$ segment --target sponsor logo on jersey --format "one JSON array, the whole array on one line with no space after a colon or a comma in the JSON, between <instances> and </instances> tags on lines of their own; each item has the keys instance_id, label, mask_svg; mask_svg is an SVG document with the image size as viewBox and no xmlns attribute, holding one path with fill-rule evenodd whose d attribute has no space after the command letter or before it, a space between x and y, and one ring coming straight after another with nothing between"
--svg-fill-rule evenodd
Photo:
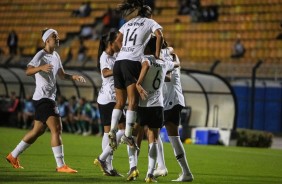
<instances>
[{"instance_id":1,"label":"sponsor logo on jersey","mask_svg":"<svg viewBox=\"0 0 282 184\"><path fill-rule=\"evenodd\" d=\"M144 26L144 22L141 23L135 22L131 23L128 23L128 26Z\"/></svg>"},{"instance_id":2,"label":"sponsor logo on jersey","mask_svg":"<svg viewBox=\"0 0 282 184\"><path fill-rule=\"evenodd\" d=\"M126 52L134 52L134 49L136 48L130 47L123 47L122 46L121 51Z\"/></svg>"}]
</instances>

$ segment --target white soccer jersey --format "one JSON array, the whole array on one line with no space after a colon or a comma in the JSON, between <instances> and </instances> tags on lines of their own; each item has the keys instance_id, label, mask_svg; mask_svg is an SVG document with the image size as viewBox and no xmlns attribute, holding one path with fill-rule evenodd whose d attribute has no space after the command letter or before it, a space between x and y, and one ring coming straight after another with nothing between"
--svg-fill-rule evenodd
<instances>
[{"instance_id":1,"label":"white soccer jersey","mask_svg":"<svg viewBox=\"0 0 282 184\"><path fill-rule=\"evenodd\" d=\"M109 55L105 52L103 52L100 58L100 65L102 81L102 85L100 90L99 93L97 101L100 104L107 104L111 102L116 102L116 96L114 86L114 80L113 76L106 77L103 77L102 70L106 68L113 70L114 63L116 59L114 56L111 56Z\"/></svg>"},{"instance_id":2,"label":"white soccer jersey","mask_svg":"<svg viewBox=\"0 0 282 184\"><path fill-rule=\"evenodd\" d=\"M139 102L139 106L142 107L163 107L163 85L166 73L174 68L174 63L172 62L166 62L162 60L156 60L154 56L150 55L151 56L145 55L143 59L142 58L142 63L146 61L146 60L149 61L149 65L150 67L146 75L142 84L142 87L147 91L148 95L147 99L145 100L140 99Z\"/></svg>"},{"instance_id":3,"label":"white soccer jersey","mask_svg":"<svg viewBox=\"0 0 282 184\"><path fill-rule=\"evenodd\" d=\"M35 76L36 87L33 96L33 100L39 100L43 98L47 98L51 99L55 101L57 88L56 87L56 77L57 73L60 68L64 68L62 66L61 60L58 53L55 51L51 54L48 53L43 50L40 50L28 64L28 66L32 66L36 67L41 66L46 64L50 64L53 65L53 69L48 73L41 71L36 73Z\"/></svg>"},{"instance_id":4,"label":"white soccer jersey","mask_svg":"<svg viewBox=\"0 0 282 184\"><path fill-rule=\"evenodd\" d=\"M162 27L156 22L152 19L144 18L139 16L130 20L121 27L119 31L123 34L123 39L122 46L118 55L117 60L122 60L124 59L136 61L141 61L142 57L144 54L144 50L148 42L151 35L151 33L153 33L158 29L162 29Z\"/></svg>"},{"instance_id":5,"label":"white soccer jersey","mask_svg":"<svg viewBox=\"0 0 282 184\"><path fill-rule=\"evenodd\" d=\"M172 72L171 73L171 81L169 82L165 82L163 87L164 95L164 110L168 110L173 108L174 106L178 104L184 107L185 107L185 103L184 98L182 91L182 89L180 77L180 68L178 67L179 68L174 68ZM168 49L162 49L161 52L161 58L167 61L168 62L172 63L173 59L173 58ZM178 56L177 59L179 62Z\"/></svg>"}]
</instances>

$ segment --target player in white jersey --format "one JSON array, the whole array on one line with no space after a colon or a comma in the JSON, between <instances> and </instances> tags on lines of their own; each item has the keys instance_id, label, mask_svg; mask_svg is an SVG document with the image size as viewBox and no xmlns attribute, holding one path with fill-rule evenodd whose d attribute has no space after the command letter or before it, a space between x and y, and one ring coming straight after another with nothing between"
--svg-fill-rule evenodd
<instances>
[{"instance_id":1,"label":"player in white jersey","mask_svg":"<svg viewBox=\"0 0 282 184\"><path fill-rule=\"evenodd\" d=\"M64 154L61 134L62 132L62 123L59 114L58 108L55 102L56 92L56 78L57 74L61 79L69 80L73 80L81 82L86 82L83 76L66 74L62 66L61 60L58 54L54 49L59 46L59 37L57 31L53 29L45 29L42 33L42 39L45 44L44 49L40 50L28 64L26 72L27 76L35 76L36 88L33 97L33 102L35 106L35 114L34 127L24 136L22 140L10 154L6 158L14 168L24 168L19 164L18 156L32 144L36 141L38 137L42 135L48 126L51 133L51 144L53 152L57 165L56 171L59 172L72 173L76 173L77 171L67 166L64 161Z\"/></svg>"},{"instance_id":2,"label":"player in white jersey","mask_svg":"<svg viewBox=\"0 0 282 184\"><path fill-rule=\"evenodd\" d=\"M109 146L109 141L108 134L110 130L111 118L112 112L116 103L116 98L114 86L113 70L114 63L116 59L115 52L113 47L113 43L116 37L117 33L115 32L109 32L109 33L101 37L98 54L98 62L97 68L101 71L102 85L97 100L101 118L101 121L104 127L104 133L102 141L102 153L94 160L94 164L100 167L104 175L111 176L122 176L114 169L112 164L113 156L113 148ZM123 114L120 122L118 126L119 130L116 135L117 135L117 142L120 142L121 137L124 133L125 124L124 126L125 118Z\"/></svg>"},{"instance_id":3,"label":"player in white jersey","mask_svg":"<svg viewBox=\"0 0 282 184\"><path fill-rule=\"evenodd\" d=\"M175 68L169 75L170 80L166 80L163 90L165 91L164 96L164 124L166 128L170 142L174 152L176 158L182 170L181 175L177 179L171 181L193 181L193 176L190 170L187 162L186 155L183 145L182 145L178 131L178 127L180 122L181 112L182 108L186 106L185 105L184 97L182 93L182 88L180 78L180 68ZM158 141L158 168L154 172L154 176L157 177L162 176L166 176L168 172L165 165L163 149L161 138L159 136ZM166 42L164 42L164 47L161 51L161 58L169 62L175 61L179 62L177 55L173 52L173 48L167 46Z\"/></svg>"},{"instance_id":4,"label":"player in white jersey","mask_svg":"<svg viewBox=\"0 0 282 184\"><path fill-rule=\"evenodd\" d=\"M163 89L162 91L164 81L167 71L173 70L174 67L178 67L180 63L172 62L164 62L163 60L157 59L153 55L156 49L156 38L152 37L149 42L145 50L145 55L142 61L142 67L140 75L138 80L136 84L137 89L140 95L141 99L138 106L138 112L140 127L142 130L146 125L148 126L147 135L149 147L148 156L148 169L145 180L147 182L156 182L155 178L153 175L154 170L157 159L157 142L159 130L162 126L163 122Z\"/></svg>"},{"instance_id":5,"label":"player in white jersey","mask_svg":"<svg viewBox=\"0 0 282 184\"><path fill-rule=\"evenodd\" d=\"M163 28L156 22L149 18L152 14L150 7L146 6L139 0L127 0L120 6L120 10L125 17L133 17L120 28L117 38L115 42L117 49L120 50L115 63L113 71L114 77L114 82L117 102L114 108L111 123L111 131L109 132L110 144L114 149L117 146L115 133L117 129L117 123L119 118L128 99L128 105L126 113L126 127L124 136L121 138L122 142L127 144L132 147L138 148L132 135L133 126L136 120L136 113L139 97L135 85L139 76L141 68L141 64L140 62L142 58L144 50L151 34L154 33L157 37L155 57L159 58L163 38L161 30Z\"/></svg>"}]
</instances>

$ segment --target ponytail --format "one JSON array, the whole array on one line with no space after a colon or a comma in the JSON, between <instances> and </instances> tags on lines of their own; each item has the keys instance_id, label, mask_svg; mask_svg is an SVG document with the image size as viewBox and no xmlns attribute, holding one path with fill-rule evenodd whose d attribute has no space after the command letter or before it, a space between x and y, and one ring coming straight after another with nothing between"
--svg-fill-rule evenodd
<instances>
[{"instance_id":1,"label":"ponytail","mask_svg":"<svg viewBox=\"0 0 282 184\"><path fill-rule=\"evenodd\" d=\"M142 17L150 18L152 15L152 10L149 6L145 5L144 4L138 13L138 15L140 15Z\"/></svg>"},{"instance_id":2,"label":"ponytail","mask_svg":"<svg viewBox=\"0 0 282 184\"><path fill-rule=\"evenodd\" d=\"M116 38L117 34L116 32L110 32L107 34L102 36L100 40L98 52L97 61L97 68L99 72L101 72L100 63L100 58L102 54L106 49L109 43L113 43Z\"/></svg>"},{"instance_id":3,"label":"ponytail","mask_svg":"<svg viewBox=\"0 0 282 184\"><path fill-rule=\"evenodd\" d=\"M125 17L129 15L135 11L137 9L141 10L144 4L143 0L125 0L122 4L118 5L118 11L120 11L122 16Z\"/></svg>"},{"instance_id":4,"label":"ponytail","mask_svg":"<svg viewBox=\"0 0 282 184\"><path fill-rule=\"evenodd\" d=\"M100 58L103 52L103 50L104 52L106 48L106 44L104 40L105 40L106 35L103 35L100 40L98 52L97 61L97 68L99 72L101 72L100 65Z\"/></svg>"}]
</instances>

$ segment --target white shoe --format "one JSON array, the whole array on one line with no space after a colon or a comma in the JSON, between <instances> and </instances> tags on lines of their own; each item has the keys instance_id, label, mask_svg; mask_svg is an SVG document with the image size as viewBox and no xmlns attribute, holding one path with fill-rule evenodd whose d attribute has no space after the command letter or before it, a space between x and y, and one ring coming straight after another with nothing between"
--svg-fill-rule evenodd
<instances>
[{"instance_id":1,"label":"white shoe","mask_svg":"<svg viewBox=\"0 0 282 184\"><path fill-rule=\"evenodd\" d=\"M186 175L182 174L179 176L180 177L175 180L171 180L173 181L180 182L191 182L195 179L194 178L192 174Z\"/></svg>"},{"instance_id":2,"label":"white shoe","mask_svg":"<svg viewBox=\"0 0 282 184\"><path fill-rule=\"evenodd\" d=\"M156 178L162 176L167 176L168 172L167 168L162 169L158 168L156 170L155 169L153 174L155 178L156 176Z\"/></svg>"}]
</instances>

